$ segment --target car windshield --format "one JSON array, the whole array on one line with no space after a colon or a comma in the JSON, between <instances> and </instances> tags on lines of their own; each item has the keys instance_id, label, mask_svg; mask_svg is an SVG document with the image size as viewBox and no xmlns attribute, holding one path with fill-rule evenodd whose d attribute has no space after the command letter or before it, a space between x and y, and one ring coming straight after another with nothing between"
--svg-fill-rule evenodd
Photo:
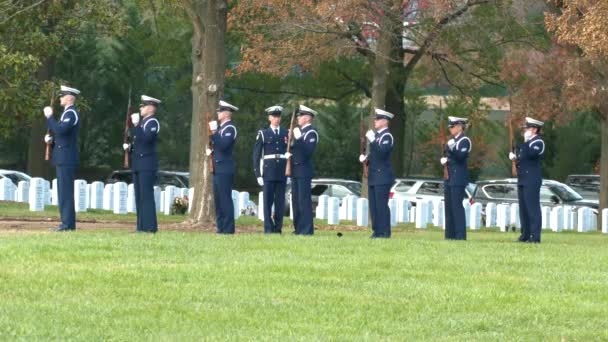
<instances>
[{"instance_id":1,"label":"car windshield","mask_svg":"<svg viewBox=\"0 0 608 342\"><path fill-rule=\"evenodd\" d=\"M341 185L345 186L347 188L357 196L360 196L362 187L360 183L345 183Z\"/></svg>"},{"instance_id":2,"label":"car windshield","mask_svg":"<svg viewBox=\"0 0 608 342\"><path fill-rule=\"evenodd\" d=\"M569 202L583 200L583 197L574 190L568 186L564 184L558 185L560 186L555 185L551 186L552 191L555 193L565 202Z\"/></svg>"},{"instance_id":3,"label":"car windshield","mask_svg":"<svg viewBox=\"0 0 608 342\"><path fill-rule=\"evenodd\" d=\"M18 174L14 173L6 173L1 175L11 180L14 184L18 184L21 181L29 181L28 179Z\"/></svg>"}]
</instances>

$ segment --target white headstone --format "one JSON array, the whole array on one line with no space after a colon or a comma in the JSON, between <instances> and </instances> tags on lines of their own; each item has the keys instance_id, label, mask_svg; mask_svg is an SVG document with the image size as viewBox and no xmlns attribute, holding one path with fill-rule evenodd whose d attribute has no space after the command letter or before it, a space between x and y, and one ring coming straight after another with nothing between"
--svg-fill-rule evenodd
<instances>
[{"instance_id":1,"label":"white headstone","mask_svg":"<svg viewBox=\"0 0 608 342\"><path fill-rule=\"evenodd\" d=\"M444 202L442 201L434 201L432 202L433 206L433 214L432 221L434 226L439 228L444 226Z\"/></svg>"},{"instance_id":2,"label":"white headstone","mask_svg":"<svg viewBox=\"0 0 608 342\"><path fill-rule=\"evenodd\" d=\"M153 189L154 193L155 209L157 213L160 213L161 211L161 188L158 186L154 186ZM190 202L189 205L190 207Z\"/></svg>"},{"instance_id":3,"label":"white headstone","mask_svg":"<svg viewBox=\"0 0 608 342\"><path fill-rule=\"evenodd\" d=\"M88 209L92 208L91 207L91 184L86 184L85 189L85 207Z\"/></svg>"},{"instance_id":4,"label":"white headstone","mask_svg":"<svg viewBox=\"0 0 608 342\"><path fill-rule=\"evenodd\" d=\"M586 207L582 207L577 210L577 232L585 232L594 231L596 224L595 225L596 220L595 215L591 209Z\"/></svg>"},{"instance_id":5,"label":"white headstone","mask_svg":"<svg viewBox=\"0 0 608 342\"><path fill-rule=\"evenodd\" d=\"M248 192L240 192L238 195L238 201L239 209L242 215L244 209L248 208L247 207L250 199L250 196Z\"/></svg>"},{"instance_id":6,"label":"white headstone","mask_svg":"<svg viewBox=\"0 0 608 342\"><path fill-rule=\"evenodd\" d=\"M396 217L397 223L402 223L409 222L409 212L411 204L408 200L402 197L396 197L397 215Z\"/></svg>"},{"instance_id":7,"label":"white headstone","mask_svg":"<svg viewBox=\"0 0 608 342\"><path fill-rule=\"evenodd\" d=\"M118 182L113 184L113 198L112 202L113 206L113 214L127 214L127 197L128 187L126 183L122 182Z\"/></svg>"},{"instance_id":8,"label":"white headstone","mask_svg":"<svg viewBox=\"0 0 608 342\"><path fill-rule=\"evenodd\" d=\"M358 198L357 196L349 195L346 198L346 219L350 221L352 221L356 220L357 214L357 209L356 205Z\"/></svg>"},{"instance_id":9,"label":"white headstone","mask_svg":"<svg viewBox=\"0 0 608 342\"><path fill-rule=\"evenodd\" d=\"M428 210L429 202L425 200L419 200L416 204L415 223L415 227L419 229L426 229L428 224L430 221L428 215Z\"/></svg>"},{"instance_id":10,"label":"white headstone","mask_svg":"<svg viewBox=\"0 0 608 342\"><path fill-rule=\"evenodd\" d=\"M497 220L496 224L500 229L501 232L506 232L510 226L510 214L511 206L507 204L498 204L497 207Z\"/></svg>"},{"instance_id":11,"label":"white headstone","mask_svg":"<svg viewBox=\"0 0 608 342\"><path fill-rule=\"evenodd\" d=\"M13 201L14 199L14 194L15 192L14 185L10 179L6 178L2 178L1 180L0 178L0 200L9 201Z\"/></svg>"},{"instance_id":12,"label":"white headstone","mask_svg":"<svg viewBox=\"0 0 608 342\"><path fill-rule=\"evenodd\" d=\"M292 193L290 192L289 196L290 210L290 218L293 222L294 219L294 217L293 202Z\"/></svg>"},{"instance_id":13,"label":"white headstone","mask_svg":"<svg viewBox=\"0 0 608 342\"><path fill-rule=\"evenodd\" d=\"M180 197L187 197L189 193L189 189L187 188L180 188Z\"/></svg>"},{"instance_id":14,"label":"white headstone","mask_svg":"<svg viewBox=\"0 0 608 342\"><path fill-rule=\"evenodd\" d=\"M52 195L51 184L49 181L45 180L44 181L45 200L45 205L51 205L52 203Z\"/></svg>"},{"instance_id":15,"label":"white headstone","mask_svg":"<svg viewBox=\"0 0 608 342\"><path fill-rule=\"evenodd\" d=\"M45 188L44 179L35 177L30 179L30 183L28 191L29 191L28 195L29 201L29 211L43 211L45 206L45 193L44 186Z\"/></svg>"},{"instance_id":16,"label":"white headstone","mask_svg":"<svg viewBox=\"0 0 608 342\"><path fill-rule=\"evenodd\" d=\"M339 224L339 215L340 199L335 197L330 197L328 203L328 215L327 220L329 225L335 225Z\"/></svg>"},{"instance_id":17,"label":"white headstone","mask_svg":"<svg viewBox=\"0 0 608 342\"><path fill-rule=\"evenodd\" d=\"M368 226L368 200L365 198L358 198L357 201L357 226Z\"/></svg>"},{"instance_id":18,"label":"white headstone","mask_svg":"<svg viewBox=\"0 0 608 342\"><path fill-rule=\"evenodd\" d=\"M52 181L51 200L51 204L57 206L58 204L58 190L57 179L53 179Z\"/></svg>"},{"instance_id":19,"label":"white headstone","mask_svg":"<svg viewBox=\"0 0 608 342\"><path fill-rule=\"evenodd\" d=\"M103 209L104 191L104 186L102 182L96 181L92 183L91 183L89 189L90 187L90 208L93 209Z\"/></svg>"},{"instance_id":20,"label":"white headstone","mask_svg":"<svg viewBox=\"0 0 608 342\"><path fill-rule=\"evenodd\" d=\"M328 218L328 206L329 196L325 195L320 195L318 198L318 205L316 211L316 218L319 219L324 220Z\"/></svg>"},{"instance_id":21,"label":"white headstone","mask_svg":"<svg viewBox=\"0 0 608 342\"><path fill-rule=\"evenodd\" d=\"M574 220L573 215L573 207L571 206L563 206L563 211L562 216L563 214L563 220L562 229L565 230L574 230L575 228Z\"/></svg>"},{"instance_id":22,"label":"white headstone","mask_svg":"<svg viewBox=\"0 0 608 342\"><path fill-rule=\"evenodd\" d=\"M29 203L29 182L27 181L18 181L16 201L20 202Z\"/></svg>"},{"instance_id":23,"label":"white headstone","mask_svg":"<svg viewBox=\"0 0 608 342\"><path fill-rule=\"evenodd\" d=\"M258 218L259 220L264 221L264 196L263 191L260 191L258 197ZM293 211L292 209L291 212Z\"/></svg>"},{"instance_id":24,"label":"white headstone","mask_svg":"<svg viewBox=\"0 0 608 342\"><path fill-rule=\"evenodd\" d=\"M241 213L239 199L239 192L235 190L232 190L231 196L233 204L233 210L234 218L235 220L239 218ZM180 195L182 193L181 189L180 191Z\"/></svg>"},{"instance_id":25,"label":"white headstone","mask_svg":"<svg viewBox=\"0 0 608 342\"><path fill-rule=\"evenodd\" d=\"M177 196L177 188L173 186L170 185L165 187L164 194L163 202L164 204L164 214L166 215L170 215L172 206L173 206L174 200Z\"/></svg>"},{"instance_id":26,"label":"white headstone","mask_svg":"<svg viewBox=\"0 0 608 342\"><path fill-rule=\"evenodd\" d=\"M494 227L498 226L497 225L496 218L497 220L497 207L495 203L489 203L486 205L485 212L485 223L487 228Z\"/></svg>"},{"instance_id":27,"label":"white headstone","mask_svg":"<svg viewBox=\"0 0 608 342\"><path fill-rule=\"evenodd\" d=\"M602 233L604 234L608 234L608 208L604 208L601 213L602 217Z\"/></svg>"},{"instance_id":28,"label":"white headstone","mask_svg":"<svg viewBox=\"0 0 608 342\"><path fill-rule=\"evenodd\" d=\"M415 206L411 206L410 208L409 217L409 223L415 223L416 221L416 216L417 208Z\"/></svg>"},{"instance_id":29,"label":"white headstone","mask_svg":"<svg viewBox=\"0 0 608 342\"><path fill-rule=\"evenodd\" d=\"M136 211L136 205L135 190L134 185L133 183L128 185L127 190L127 212L130 213L135 213Z\"/></svg>"},{"instance_id":30,"label":"white headstone","mask_svg":"<svg viewBox=\"0 0 608 342\"><path fill-rule=\"evenodd\" d=\"M395 199L393 198L394 199L389 199L388 203L390 215L390 223L391 227L396 225L397 223L397 204Z\"/></svg>"},{"instance_id":31,"label":"white headstone","mask_svg":"<svg viewBox=\"0 0 608 342\"><path fill-rule=\"evenodd\" d=\"M76 212L87 212L87 195L86 197L87 189L87 181L79 179L74 181L74 203Z\"/></svg>"},{"instance_id":32,"label":"white headstone","mask_svg":"<svg viewBox=\"0 0 608 342\"><path fill-rule=\"evenodd\" d=\"M550 218L551 208L546 206L542 206L541 209L541 214L542 218L541 227L543 229L549 229L550 227Z\"/></svg>"},{"instance_id":33,"label":"white headstone","mask_svg":"<svg viewBox=\"0 0 608 342\"><path fill-rule=\"evenodd\" d=\"M514 226L521 229L521 225L519 213L519 204L517 203L513 203L512 205L511 203L510 214L510 222L509 220L510 225Z\"/></svg>"},{"instance_id":34,"label":"white headstone","mask_svg":"<svg viewBox=\"0 0 608 342\"><path fill-rule=\"evenodd\" d=\"M552 231L557 232L561 232L563 228L564 220L564 211L563 207L559 206L552 208L550 216L550 226Z\"/></svg>"},{"instance_id":35,"label":"white headstone","mask_svg":"<svg viewBox=\"0 0 608 342\"><path fill-rule=\"evenodd\" d=\"M462 203L464 209L465 215L466 227L470 227L471 223L470 224L470 220L471 204L470 203L466 198Z\"/></svg>"},{"instance_id":36,"label":"white headstone","mask_svg":"<svg viewBox=\"0 0 608 342\"><path fill-rule=\"evenodd\" d=\"M338 214L339 212L339 219L342 220L347 220L347 215L346 198L344 198L341 200L341 204L339 207Z\"/></svg>"},{"instance_id":37,"label":"white headstone","mask_svg":"<svg viewBox=\"0 0 608 342\"><path fill-rule=\"evenodd\" d=\"M113 210L113 184L106 184L103 190L103 209L106 210Z\"/></svg>"},{"instance_id":38,"label":"white headstone","mask_svg":"<svg viewBox=\"0 0 608 342\"><path fill-rule=\"evenodd\" d=\"M481 216L482 208L483 208L481 203L473 203L475 204L471 205L470 212L470 229L474 230L478 230L482 227Z\"/></svg>"},{"instance_id":39,"label":"white headstone","mask_svg":"<svg viewBox=\"0 0 608 342\"><path fill-rule=\"evenodd\" d=\"M194 188L189 188L188 195L189 202L188 203L188 213L192 212L191 211L194 199ZM157 202L157 207L159 208L160 203L159 202L161 201Z\"/></svg>"},{"instance_id":40,"label":"white headstone","mask_svg":"<svg viewBox=\"0 0 608 342\"><path fill-rule=\"evenodd\" d=\"M165 205L165 191L163 190L161 190L160 195L160 213L164 213Z\"/></svg>"}]
</instances>

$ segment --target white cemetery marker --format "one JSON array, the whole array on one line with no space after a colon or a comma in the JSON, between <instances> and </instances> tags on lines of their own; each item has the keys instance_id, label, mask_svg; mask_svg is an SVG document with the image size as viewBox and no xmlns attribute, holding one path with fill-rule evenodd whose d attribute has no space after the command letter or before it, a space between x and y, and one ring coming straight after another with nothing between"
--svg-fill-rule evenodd
<instances>
[{"instance_id":1,"label":"white cemetery marker","mask_svg":"<svg viewBox=\"0 0 608 342\"><path fill-rule=\"evenodd\" d=\"M16 201L20 202L29 203L29 182L25 181L19 181L18 183L17 190L17 194Z\"/></svg>"},{"instance_id":2,"label":"white cemetery marker","mask_svg":"<svg viewBox=\"0 0 608 342\"><path fill-rule=\"evenodd\" d=\"M44 181L45 200L45 205L51 205L52 203L52 197L51 184L49 181L45 180Z\"/></svg>"},{"instance_id":3,"label":"white cemetery marker","mask_svg":"<svg viewBox=\"0 0 608 342\"><path fill-rule=\"evenodd\" d=\"M154 196L154 200L156 213L160 213L161 211L161 188L158 186L154 186L153 188ZM190 207L190 202L189 205Z\"/></svg>"},{"instance_id":4,"label":"white cemetery marker","mask_svg":"<svg viewBox=\"0 0 608 342\"><path fill-rule=\"evenodd\" d=\"M590 208L583 207L578 209L577 218L577 228L578 232L587 232L595 230L595 220L596 222L595 216L593 212Z\"/></svg>"},{"instance_id":5,"label":"white cemetery marker","mask_svg":"<svg viewBox=\"0 0 608 342\"><path fill-rule=\"evenodd\" d=\"M340 199L335 197L330 197L328 203L328 215L327 220L329 225L335 225L339 224L339 211Z\"/></svg>"},{"instance_id":6,"label":"white cemetery marker","mask_svg":"<svg viewBox=\"0 0 608 342\"><path fill-rule=\"evenodd\" d=\"M190 213L194 199L194 188L189 188L188 195L189 200L188 207L188 213ZM160 201L158 201L157 204L157 208L160 208L159 205L160 205ZM158 212L159 209L157 209Z\"/></svg>"},{"instance_id":7,"label":"white cemetery marker","mask_svg":"<svg viewBox=\"0 0 608 342\"><path fill-rule=\"evenodd\" d=\"M51 198L51 204L57 206L58 204L58 190L57 179L53 179L52 183Z\"/></svg>"},{"instance_id":8,"label":"white cemetery marker","mask_svg":"<svg viewBox=\"0 0 608 342\"><path fill-rule=\"evenodd\" d=\"M165 203L165 191L163 190L161 190L160 195L160 213L164 213Z\"/></svg>"},{"instance_id":9,"label":"white cemetery marker","mask_svg":"<svg viewBox=\"0 0 608 342\"><path fill-rule=\"evenodd\" d=\"M415 223L416 221L416 214L417 210L415 206L411 206L410 208L409 217L409 223Z\"/></svg>"},{"instance_id":10,"label":"white cemetery marker","mask_svg":"<svg viewBox=\"0 0 608 342\"><path fill-rule=\"evenodd\" d=\"M292 197L292 194L291 191L289 195L290 211L290 218L293 222L294 218L293 201Z\"/></svg>"},{"instance_id":11,"label":"white cemetery marker","mask_svg":"<svg viewBox=\"0 0 608 342\"><path fill-rule=\"evenodd\" d=\"M339 212L339 219L342 220L347 220L347 207L346 198L343 198L339 207L338 214Z\"/></svg>"},{"instance_id":12,"label":"white cemetery marker","mask_svg":"<svg viewBox=\"0 0 608 342\"><path fill-rule=\"evenodd\" d=\"M368 200L365 198L358 198L357 201L357 226L368 226Z\"/></svg>"},{"instance_id":13,"label":"white cemetery marker","mask_svg":"<svg viewBox=\"0 0 608 342\"><path fill-rule=\"evenodd\" d=\"M507 204L500 204L498 205L497 206L497 220L496 224L500 229L501 232L507 232L510 224L510 212L511 206Z\"/></svg>"},{"instance_id":14,"label":"white cemetery marker","mask_svg":"<svg viewBox=\"0 0 608 342\"><path fill-rule=\"evenodd\" d=\"M328 218L328 206L329 196L325 195L320 195L318 198L318 208L319 206L318 215L316 215L317 220L318 219L324 220Z\"/></svg>"},{"instance_id":15,"label":"white cemetery marker","mask_svg":"<svg viewBox=\"0 0 608 342\"><path fill-rule=\"evenodd\" d=\"M29 199L29 211L43 211L45 206L45 201L44 180L41 178L31 178L30 181L28 197Z\"/></svg>"},{"instance_id":16,"label":"white cemetery marker","mask_svg":"<svg viewBox=\"0 0 608 342\"><path fill-rule=\"evenodd\" d=\"M113 210L113 188L114 188L112 184L106 184L103 190L103 209L106 210Z\"/></svg>"},{"instance_id":17,"label":"white cemetery marker","mask_svg":"<svg viewBox=\"0 0 608 342\"><path fill-rule=\"evenodd\" d=\"M496 221L496 217L497 207L495 203L488 203L486 206L485 210L485 214L486 226L488 228L497 226Z\"/></svg>"},{"instance_id":18,"label":"white cemetery marker","mask_svg":"<svg viewBox=\"0 0 608 342\"><path fill-rule=\"evenodd\" d=\"M604 208L601 213L602 217L602 233L604 234L608 234L608 208Z\"/></svg>"},{"instance_id":19,"label":"white cemetery marker","mask_svg":"<svg viewBox=\"0 0 608 342\"><path fill-rule=\"evenodd\" d=\"M180 197L183 197L181 198L188 196L189 190L188 188L181 188L180 191Z\"/></svg>"},{"instance_id":20,"label":"white cemetery marker","mask_svg":"<svg viewBox=\"0 0 608 342\"><path fill-rule=\"evenodd\" d=\"M519 213L519 204L517 203L513 203L512 205L511 203L510 214L510 219L509 221L510 225L514 226L521 229L521 225Z\"/></svg>"},{"instance_id":21,"label":"white cemetery marker","mask_svg":"<svg viewBox=\"0 0 608 342\"><path fill-rule=\"evenodd\" d=\"M356 203L358 199L358 197L356 196L350 195L346 197L346 219L352 221L356 220L357 214L357 210Z\"/></svg>"},{"instance_id":22,"label":"white cemetery marker","mask_svg":"<svg viewBox=\"0 0 608 342\"><path fill-rule=\"evenodd\" d=\"M550 226L552 231L557 232L561 232L563 228L563 224L564 222L563 215L564 211L563 207L559 206L560 207L556 207L552 208L550 216Z\"/></svg>"},{"instance_id":23,"label":"white cemetery marker","mask_svg":"<svg viewBox=\"0 0 608 342\"><path fill-rule=\"evenodd\" d=\"M7 178L3 178L1 179L0 180L0 200L9 201L13 201L14 194L15 190L14 191L14 186L11 180Z\"/></svg>"},{"instance_id":24,"label":"white cemetery marker","mask_svg":"<svg viewBox=\"0 0 608 342\"><path fill-rule=\"evenodd\" d=\"M264 221L264 198L263 191L260 191L258 197L258 219L262 221ZM293 211L294 210L290 210L291 214Z\"/></svg>"},{"instance_id":25,"label":"white cemetery marker","mask_svg":"<svg viewBox=\"0 0 608 342\"><path fill-rule=\"evenodd\" d=\"M410 202L406 199L402 197L398 197L396 198L397 206L397 218L396 216L397 223L402 223L409 222L409 216Z\"/></svg>"},{"instance_id":26,"label":"white cemetery marker","mask_svg":"<svg viewBox=\"0 0 608 342\"><path fill-rule=\"evenodd\" d=\"M470 203L466 198L462 203L464 210L465 216L465 220L466 222L465 227L470 227L471 224L470 221L471 204Z\"/></svg>"},{"instance_id":27,"label":"white cemetery marker","mask_svg":"<svg viewBox=\"0 0 608 342\"><path fill-rule=\"evenodd\" d=\"M574 223L573 216L572 206L563 206L563 211L562 216L563 214L563 220L562 229L565 230L571 230L575 229Z\"/></svg>"},{"instance_id":28,"label":"white cemetery marker","mask_svg":"<svg viewBox=\"0 0 608 342\"><path fill-rule=\"evenodd\" d=\"M113 202L112 200L113 208L113 214L127 214L127 197L128 187L126 183L122 182L118 182L113 184Z\"/></svg>"},{"instance_id":29,"label":"white cemetery marker","mask_svg":"<svg viewBox=\"0 0 608 342\"><path fill-rule=\"evenodd\" d=\"M389 199L388 203L390 215L390 226L392 227L396 225L397 223L397 204L395 199Z\"/></svg>"},{"instance_id":30,"label":"white cemetery marker","mask_svg":"<svg viewBox=\"0 0 608 342\"><path fill-rule=\"evenodd\" d=\"M97 181L90 184L90 208L93 209L102 209L103 207L104 193L104 186L102 182Z\"/></svg>"},{"instance_id":31,"label":"white cemetery marker","mask_svg":"<svg viewBox=\"0 0 608 342\"><path fill-rule=\"evenodd\" d=\"M235 220L239 218L241 213L239 203L239 192L235 190L232 190L231 199L232 197L233 207L233 212L234 218ZM181 190L180 193L181 195Z\"/></svg>"},{"instance_id":32,"label":"white cemetery marker","mask_svg":"<svg viewBox=\"0 0 608 342\"><path fill-rule=\"evenodd\" d=\"M176 187L170 185L165 188L164 193L164 200L163 198L164 206L164 214L166 215L170 215L174 200L177 195L177 191Z\"/></svg>"},{"instance_id":33,"label":"white cemetery marker","mask_svg":"<svg viewBox=\"0 0 608 342\"><path fill-rule=\"evenodd\" d=\"M130 213L135 213L136 211L136 207L135 190L134 185L133 183L128 185L127 190L127 212Z\"/></svg>"},{"instance_id":34,"label":"white cemetery marker","mask_svg":"<svg viewBox=\"0 0 608 342\"><path fill-rule=\"evenodd\" d=\"M432 208L432 225L439 228L443 225L444 215L443 201L439 200L435 200L431 202Z\"/></svg>"},{"instance_id":35,"label":"white cemetery marker","mask_svg":"<svg viewBox=\"0 0 608 342\"><path fill-rule=\"evenodd\" d=\"M87 204L86 202L87 198L86 194L87 190L87 184L85 180L78 179L74 181L74 203L76 212L87 212Z\"/></svg>"},{"instance_id":36,"label":"white cemetery marker","mask_svg":"<svg viewBox=\"0 0 608 342\"><path fill-rule=\"evenodd\" d=\"M91 207L91 186L90 184L86 184L85 189L85 205L87 209L90 209Z\"/></svg>"},{"instance_id":37,"label":"white cemetery marker","mask_svg":"<svg viewBox=\"0 0 608 342\"><path fill-rule=\"evenodd\" d=\"M482 204L480 203L475 203L471 205L470 214L470 224L471 222L470 228L473 230L478 230L480 229L482 224L481 219Z\"/></svg>"},{"instance_id":38,"label":"white cemetery marker","mask_svg":"<svg viewBox=\"0 0 608 342\"><path fill-rule=\"evenodd\" d=\"M541 227L543 229L549 229L550 227L550 216L551 208L546 206L542 206L541 209L541 214L542 218Z\"/></svg>"},{"instance_id":39,"label":"white cemetery marker","mask_svg":"<svg viewBox=\"0 0 608 342\"><path fill-rule=\"evenodd\" d=\"M429 203L427 201L423 200L419 200L416 204L415 215L415 227L419 229L426 229L429 222L428 217L428 207Z\"/></svg>"},{"instance_id":40,"label":"white cemetery marker","mask_svg":"<svg viewBox=\"0 0 608 342\"><path fill-rule=\"evenodd\" d=\"M248 192L240 192L238 196L238 200L239 206L241 213L247 208L250 198L250 196Z\"/></svg>"}]
</instances>

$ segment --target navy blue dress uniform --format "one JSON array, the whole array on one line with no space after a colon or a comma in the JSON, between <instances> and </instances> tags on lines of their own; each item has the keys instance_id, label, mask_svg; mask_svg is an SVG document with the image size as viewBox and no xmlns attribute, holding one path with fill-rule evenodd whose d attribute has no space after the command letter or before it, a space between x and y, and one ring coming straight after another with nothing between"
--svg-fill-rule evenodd
<instances>
[{"instance_id":1,"label":"navy blue dress uniform","mask_svg":"<svg viewBox=\"0 0 608 342\"><path fill-rule=\"evenodd\" d=\"M232 199L232 192L234 180L235 168L235 163L233 157L233 151L237 136L237 128L230 119L222 123L212 135L214 169L213 180L214 199L216 215L217 234L235 234L234 211L234 207ZM222 112L227 111L232 113L238 110L238 108L224 101L220 101L218 112Z\"/></svg>"},{"instance_id":2,"label":"navy blue dress uniform","mask_svg":"<svg viewBox=\"0 0 608 342\"><path fill-rule=\"evenodd\" d=\"M511 155L510 157L516 160L518 180L518 188L519 210L521 229L521 234L518 241L525 242L541 243L541 232L542 218L540 200L540 189L542 184L541 163L545 150L545 144L541 136L537 134L533 136L530 131L530 136L526 137L526 141L517 146L515 156ZM540 130L544 123L526 116L524 128L536 128Z\"/></svg>"},{"instance_id":3,"label":"navy blue dress uniform","mask_svg":"<svg viewBox=\"0 0 608 342\"><path fill-rule=\"evenodd\" d=\"M294 135L295 139L293 143L291 160L292 164L292 189L291 193L292 199L292 208L294 212L294 226L296 235L313 235L314 231L312 202L311 191L312 186L311 181L314 175L312 158L320 137L311 123L299 128L301 134L298 138ZM314 117L318 113L305 105L299 105L297 116L307 115Z\"/></svg>"},{"instance_id":4,"label":"navy blue dress uniform","mask_svg":"<svg viewBox=\"0 0 608 342\"><path fill-rule=\"evenodd\" d=\"M446 153L448 174L448 178L444 183L445 224L445 239L454 240L466 240L466 220L463 202L466 193L465 190L469 182L468 167L467 162L472 146L471 140L463 132L450 140L446 146ZM454 117L448 117L450 127L457 125L465 126L468 120L464 118ZM442 163L446 162L445 158Z\"/></svg>"},{"instance_id":5,"label":"navy blue dress uniform","mask_svg":"<svg viewBox=\"0 0 608 342\"><path fill-rule=\"evenodd\" d=\"M368 188L369 208L371 216L372 226L372 238L390 238L391 232L390 210L388 205L390 189L393 184L395 179L391 165L391 155L394 144L394 138L387 127L374 132L369 131L369 156L367 157L368 165ZM381 119L391 120L394 115L381 109L375 109L375 116L376 120ZM372 136L370 133L374 133L373 141Z\"/></svg>"},{"instance_id":6,"label":"navy blue dress uniform","mask_svg":"<svg viewBox=\"0 0 608 342\"><path fill-rule=\"evenodd\" d=\"M285 154L287 150L288 130L280 127L270 127L263 129L258 132L253 152L253 162L255 175L263 187L264 205L264 233L282 233L283 216L285 208L285 191L287 179L285 172L286 170L286 159ZM267 114L281 117L283 109L281 106L273 106L266 109ZM273 218L272 211L273 204L275 214Z\"/></svg>"},{"instance_id":7,"label":"navy blue dress uniform","mask_svg":"<svg viewBox=\"0 0 608 342\"><path fill-rule=\"evenodd\" d=\"M143 117L130 131L131 143L131 164L135 196L137 220L136 232L156 233L158 229L155 200L154 195L154 186L156 182L159 165L157 150L158 135L160 131L160 125L159 121L154 114ZM157 107L162 101L142 94L140 107L151 106Z\"/></svg>"},{"instance_id":8,"label":"navy blue dress uniform","mask_svg":"<svg viewBox=\"0 0 608 342\"><path fill-rule=\"evenodd\" d=\"M44 140L53 141L52 159L52 163L56 168L58 195L58 202L61 220L61 225L54 230L57 231L67 231L76 229L76 223L74 197L74 183L75 173L79 163L78 138L80 125L79 114L74 103L66 106L58 121L51 115L53 111L49 107L45 108L45 115L47 118L48 129L53 133L53 137L46 136ZM79 90L65 86L61 86L59 97L70 96L76 97L80 92Z\"/></svg>"}]
</instances>

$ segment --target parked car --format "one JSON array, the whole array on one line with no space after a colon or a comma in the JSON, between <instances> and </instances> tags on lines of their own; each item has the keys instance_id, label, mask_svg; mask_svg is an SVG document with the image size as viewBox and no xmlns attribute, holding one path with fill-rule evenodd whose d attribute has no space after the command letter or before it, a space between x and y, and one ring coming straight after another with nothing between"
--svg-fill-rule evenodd
<instances>
[{"instance_id":1,"label":"parked car","mask_svg":"<svg viewBox=\"0 0 608 342\"><path fill-rule=\"evenodd\" d=\"M599 200L600 184L600 175L569 175L567 178L565 183L579 193L584 199L595 200Z\"/></svg>"},{"instance_id":2,"label":"parked car","mask_svg":"<svg viewBox=\"0 0 608 342\"><path fill-rule=\"evenodd\" d=\"M546 206L553 207L559 205L567 205L571 206L575 209L582 207L588 207L593 209L597 215L598 201L586 200L578 193L566 184L551 180L543 180L540 191L540 201L542 206ZM495 180L481 181L477 183L477 188L473 195L472 200L473 203L480 203L484 206L489 203L504 204L517 203L518 199L517 179L504 179L502 180Z\"/></svg>"},{"instance_id":3,"label":"parked car","mask_svg":"<svg viewBox=\"0 0 608 342\"><path fill-rule=\"evenodd\" d=\"M325 195L332 197L336 197L341 199L349 195L353 195L358 197L361 196L361 191L362 187L361 182L341 179L327 178L321 178L317 179L312 179L311 184L312 187L311 191L313 206L313 210L318 204L318 196ZM290 209L291 187L288 185L286 190L285 215L289 215Z\"/></svg>"},{"instance_id":4,"label":"parked car","mask_svg":"<svg viewBox=\"0 0 608 342\"><path fill-rule=\"evenodd\" d=\"M444 180L440 179L424 178L416 179L418 178L407 178L403 179L396 179L390 191L390 198L400 197L409 200L414 206L418 200L439 200L444 199ZM470 199L475 189L476 184L470 183L465 190L467 198Z\"/></svg>"},{"instance_id":5,"label":"parked car","mask_svg":"<svg viewBox=\"0 0 608 342\"><path fill-rule=\"evenodd\" d=\"M189 172L167 171L158 171L158 176L155 185L160 187L164 189L167 186L171 185L180 188L189 188ZM124 182L128 184L133 183L132 170L118 170L112 172L107 178L105 182L107 184L111 184L119 182Z\"/></svg>"},{"instance_id":6,"label":"parked car","mask_svg":"<svg viewBox=\"0 0 608 342\"><path fill-rule=\"evenodd\" d=\"M16 187L20 181L25 181L29 182L31 178L32 177L20 171L8 170L0 169L0 179L5 178L7 178L11 180Z\"/></svg>"}]
</instances>

